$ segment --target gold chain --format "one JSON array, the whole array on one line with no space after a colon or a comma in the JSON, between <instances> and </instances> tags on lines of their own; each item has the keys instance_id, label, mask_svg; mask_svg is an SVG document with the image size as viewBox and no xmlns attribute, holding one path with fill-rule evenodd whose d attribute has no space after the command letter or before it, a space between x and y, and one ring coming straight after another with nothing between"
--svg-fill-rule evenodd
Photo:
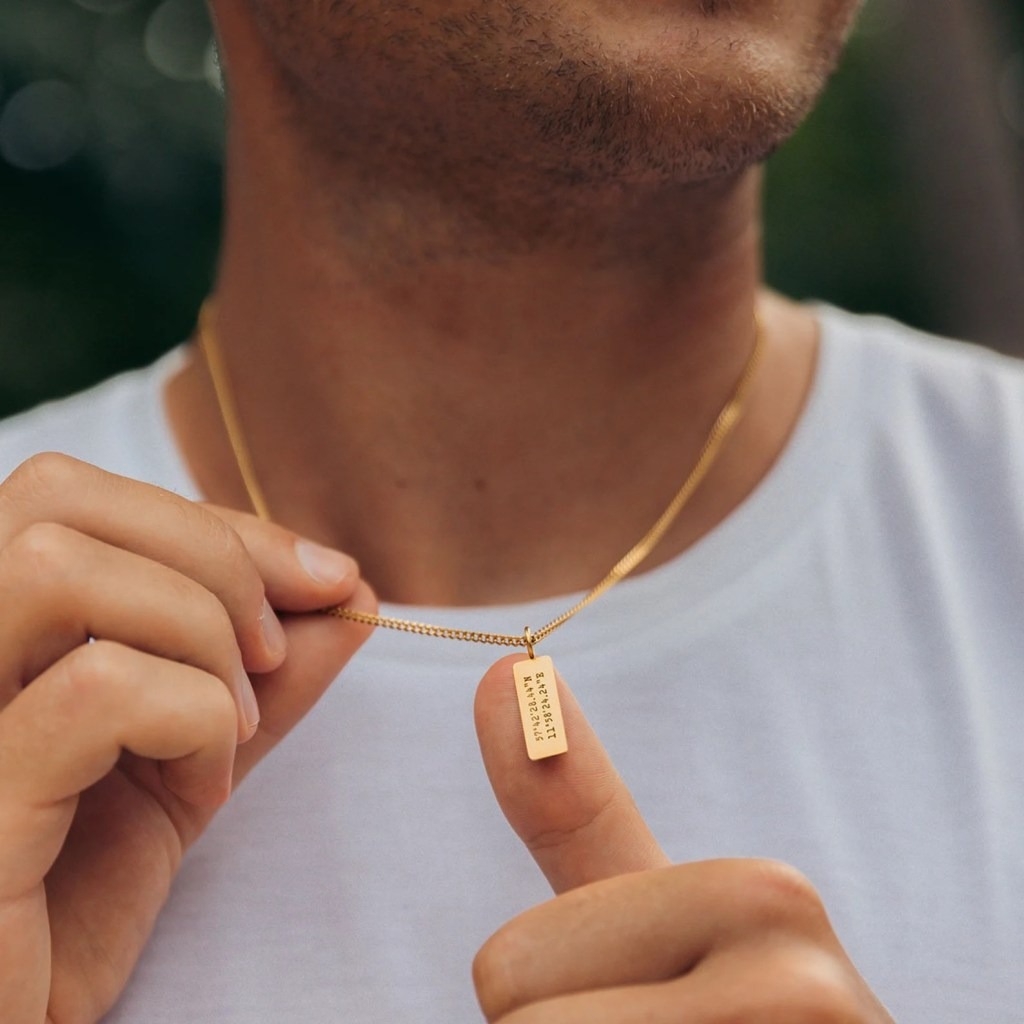
<instances>
[{"instance_id":1,"label":"gold chain","mask_svg":"<svg viewBox=\"0 0 1024 1024\"><path fill-rule=\"evenodd\" d=\"M729 435L739 420L762 354L764 332L756 316L754 346L733 393L717 417L704 443L696 463L667 507L648 531L579 602L533 633L527 626L522 634L490 633L440 626L393 617L375 615L339 606L322 609L323 613L356 622L427 636L501 646L526 648L533 657L533 647L563 625L628 575L649 556L708 473ZM227 372L213 325L213 303L209 298L200 310L198 338L212 381L220 412L246 492L259 519L271 521L269 508L257 479L228 381Z\"/></svg>"}]
</instances>

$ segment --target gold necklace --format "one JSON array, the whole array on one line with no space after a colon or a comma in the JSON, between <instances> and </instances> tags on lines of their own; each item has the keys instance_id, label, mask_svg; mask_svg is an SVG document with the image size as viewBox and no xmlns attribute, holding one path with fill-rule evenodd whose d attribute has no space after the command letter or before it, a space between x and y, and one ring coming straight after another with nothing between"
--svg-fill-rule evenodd
<instances>
[{"instance_id":1,"label":"gold necklace","mask_svg":"<svg viewBox=\"0 0 1024 1024\"><path fill-rule=\"evenodd\" d=\"M650 529L579 602L533 633L528 625L520 635L493 633L438 626L394 617L375 615L338 606L322 609L323 613L364 624L428 636L486 644L525 648L529 659L513 664L527 753L533 761L568 751L558 698L556 676L550 656L537 656L534 647L636 569L658 544L709 471L740 416L763 352L763 329L755 315L754 346L734 390L714 422L696 462L677 493ZM218 406L245 490L255 513L264 521L272 521L268 505L257 479L229 384L226 368L213 324L214 301L207 298L200 311L198 326L199 346L208 367Z\"/></svg>"}]
</instances>

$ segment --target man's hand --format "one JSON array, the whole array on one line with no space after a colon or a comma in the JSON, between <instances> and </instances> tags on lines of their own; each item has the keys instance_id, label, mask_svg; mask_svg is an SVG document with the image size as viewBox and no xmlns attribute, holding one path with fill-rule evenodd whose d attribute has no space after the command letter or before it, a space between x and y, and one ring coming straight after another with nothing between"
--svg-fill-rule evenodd
<instances>
[{"instance_id":1,"label":"man's hand","mask_svg":"<svg viewBox=\"0 0 1024 1024\"><path fill-rule=\"evenodd\" d=\"M88 1024L99 1019L122 991L190 843L194 841L248 771L298 722L368 635L368 628L325 616L294 616L280 624L273 610L305 612L340 602L372 612L376 602L349 559L320 555L287 531L240 513L198 505L156 488L120 478L63 456L47 455L28 461L0 485L0 1005L4 1024Z\"/></svg>"},{"instance_id":2,"label":"man's hand","mask_svg":"<svg viewBox=\"0 0 1024 1024\"><path fill-rule=\"evenodd\" d=\"M511 667L521 654L500 660L483 678L476 700L477 727L485 764L500 806L559 896L513 919L488 940L474 962L474 981L486 1020L503 1024L665 1024L892 1024L891 1018L857 972L835 936L816 891L797 870L768 860L721 860L671 866L640 815L625 786L564 683L559 683L570 752L546 761L530 762L524 749Z\"/></svg>"}]
</instances>

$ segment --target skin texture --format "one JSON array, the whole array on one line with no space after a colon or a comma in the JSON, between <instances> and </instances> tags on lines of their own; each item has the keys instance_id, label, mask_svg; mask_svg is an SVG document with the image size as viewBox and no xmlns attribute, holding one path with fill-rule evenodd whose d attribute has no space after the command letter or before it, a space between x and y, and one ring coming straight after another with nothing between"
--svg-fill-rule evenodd
<instances>
[{"instance_id":1,"label":"skin texture","mask_svg":"<svg viewBox=\"0 0 1024 1024\"><path fill-rule=\"evenodd\" d=\"M755 307L762 313L769 355L745 425L715 479L676 525L656 557L668 559L709 530L750 492L777 456L796 421L813 371L817 327L807 310L770 299L760 289L758 160L794 126L826 79L856 6L852 1L751 3L545 4L313 4L220 0L215 5L230 93L227 225L217 284L218 326L248 438L275 517L307 535L355 554L381 597L402 602L471 604L530 599L588 586L646 529L677 486L750 352ZM170 388L171 415L195 476L214 501L244 506L201 364L195 363ZM521 484L527 479L559 503L528 503Z\"/></svg>"},{"instance_id":2,"label":"skin texture","mask_svg":"<svg viewBox=\"0 0 1024 1024\"><path fill-rule=\"evenodd\" d=\"M506 1024L713 1024L727 1021L748 1024L893 1024L890 1016L859 975L833 932L821 900L809 881L793 868L769 860L723 860L671 865L639 813L635 803L562 679L560 688L569 753L543 761L529 762L523 749L512 671L517 654L496 662L478 687L475 709L481 752L497 799L511 826L532 854L558 896L510 921L484 944L474 963L473 978L486 1020Z\"/></svg>"},{"instance_id":3,"label":"skin texture","mask_svg":"<svg viewBox=\"0 0 1024 1024\"><path fill-rule=\"evenodd\" d=\"M823 84L853 15L854 0L646 0L339 2L214 0L230 92L226 231L217 282L217 327L256 467L281 528L255 521L246 508L203 365L194 357L167 388L167 415L207 505L198 505L60 456L37 456L0 485L0 604L0 743L0 1003L10 1024L92 1024L122 991L187 849L249 769L304 715L365 639L365 628L304 612L339 602L372 611L375 595L338 553L326 578L313 578L299 560L298 534L354 555L379 593L394 600L444 604L525 600L587 587L646 529L677 487L751 351L755 310L764 328L766 358L731 445L647 566L678 554L726 517L770 470L797 420L813 374L818 331L812 314L760 288L758 162L795 126ZM551 764L525 761L504 660L483 679L476 704L481 750L500 805L560 896L506 925L482 950L473 971L486 1018L506 1024L751 1021L883 1023L889 1019L844 954L811 887L790 868L750 861L670 866L568 694L570 753ZM253 726L249 678L261 718Z\"/></svg>"},{"instance_id":4,"label":"skin texture","mask_svg":"<svg viewBox=\"0 0 1024 1024\"><path fill-rule=\"evenodd\" d=\"M155 488L119 478L63 456L48 454L31 459L0 485L0 600L7 611L0 625L0 996L5 1024L74 1024L97 1021L122 991L185 853L248 772L302 717L366 637L367 629L326 617L288 616L338 601L372 611L376 602L349 559L335 560L331 582L313 579L299 561L295 535L238 513L196 505ZM259 721L252 721L242 694L253 680ZM264 599L280 609L283 625Z\"/></svg>"},{"instance_id":5,"label":"skin texture","mask_svg":"<svg viewBox=\"0 0 1024 1024\"><path fill-rule=\"evenodd\" d=\"M479 250L491 256L502 243L518 251L588 236L595 204L635 202L638 196L736 175L765 157L802 120L835 60L854 5L848 0L729 2L646 0L642 3L437 0L427 2L308 4L293 0L250 0L249 9L272 59L282 73L289 114L310 149L358 173L360 189L349 196L354 206L366 204L369 192L392 200L396 192L433 196L447 218L458 216L460 230L487 232Z\"/></svg>"}]
</instances>

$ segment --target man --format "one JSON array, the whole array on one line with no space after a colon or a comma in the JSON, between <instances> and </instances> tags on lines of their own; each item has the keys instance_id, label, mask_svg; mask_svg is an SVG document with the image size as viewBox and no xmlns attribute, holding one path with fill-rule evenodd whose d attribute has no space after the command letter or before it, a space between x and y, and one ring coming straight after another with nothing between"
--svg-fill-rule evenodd
<instances>
[{"instance_id":1,"label":"man","mask_svg":"<svg viewBox=\"0 0 1024 1024\"><path fill-rule=\"evenodd\" d=\"M822 87L854 15L855 0L606 4L597 0L327 4L282 0L215 0L230 101L226 232L207 338L226 362L220 397L196 346L84 396L13 419L0 435L0 652L0 990L6 1023L477 1020L469 969L486 1019L506 1024L755 1021L1007 1021L1024 1005L1022 916L1021 581L1024 576L1024 376L1007 362L827 308L798 307L760 288L757 165L796 126ZM511 664L493 649L312 614L338 604L453 628L510 634L551 621L595 584L661 513L694 465L746 366L752 375L740 418L691 499L638 570L543 641L560 666L568 753L536 762L526 757ZM258 520L219 410L232 401L274 524ZM559 895L550 903L498 805Z\"/></svg>"}]
</instances>

